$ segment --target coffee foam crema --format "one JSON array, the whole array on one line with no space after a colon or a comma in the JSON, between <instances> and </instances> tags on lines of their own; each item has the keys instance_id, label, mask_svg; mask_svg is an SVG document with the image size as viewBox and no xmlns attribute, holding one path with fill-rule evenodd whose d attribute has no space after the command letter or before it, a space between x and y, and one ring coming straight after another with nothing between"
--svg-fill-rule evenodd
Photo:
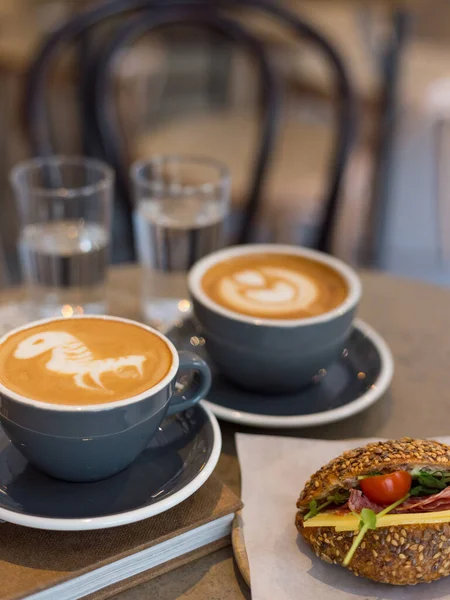
<instances>
[{"instance_id":1,"label":"coffee foam crema","mask_svg":"<svg viewBox=\"0 0 450 600\"><path fill-rule=\"evenodd\" d=\"M77 318L50 322L20 331L7 338L0 347L0 380L7 388L31 399L57 404L80 405L109 403L139 394L152 387L164 378L172 364L172 355L169 347L159 336L135 324L103 319Z\"/></svg>"},{"instance_id":2,"label":"coffee foam crema","mask_svg":"<svg viewBox=\"0 0 450 600\"><path fill-rule=\"evenodd\" d=\"M272 319L292 319L313 317L329 311L341 304L348 295L347 285L343 277L335 270L323 263L301 256L268 253L245 255L226 259L214 265L204 274L201 284L205 293L218 304L234 312L249 316Z\"/></svg>"}]
</instances>

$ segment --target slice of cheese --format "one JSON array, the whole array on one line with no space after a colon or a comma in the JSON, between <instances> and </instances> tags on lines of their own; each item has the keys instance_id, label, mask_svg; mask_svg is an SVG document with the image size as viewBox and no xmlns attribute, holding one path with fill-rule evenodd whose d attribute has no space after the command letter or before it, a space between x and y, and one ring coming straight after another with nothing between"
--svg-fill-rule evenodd
<instances>
[{"instance_id":1,"label":"slice of cheese","mask_svg":"<svg viewBox=\"0 0 450 600\"><path fill-rule=\"evenodd\" d=\"M436 512L422 513L388 514L377 518L377 527L381 527L398 526L412 524L430 524L450 522L450 510ZM312 527L334 527L337 532L356 530L359 528L359 519L355 514L341 515L334 515L330 513L319 514L303 523L303 526L307 528Z\"/></svg>"}]
</instances>

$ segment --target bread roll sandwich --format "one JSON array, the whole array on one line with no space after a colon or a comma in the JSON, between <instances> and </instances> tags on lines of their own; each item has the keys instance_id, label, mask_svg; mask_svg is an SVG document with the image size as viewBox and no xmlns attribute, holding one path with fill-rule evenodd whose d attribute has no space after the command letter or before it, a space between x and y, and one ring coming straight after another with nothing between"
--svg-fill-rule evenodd
<instances>
[{"instance_id":1,"label":"bread roll sandwich","mask_svg":"<svg viewBox=\"0 0 450 600\"><path fill-rule=\"evenodd\" d=\"M398 585L411 585L435 580L450 574L450 446L433 441L405 438L383 442L373 443L344 453L324 466L309 479L300 495L297 504L296 527L320 559L344 566L355 574L380 582Z\"/></svg>"}]
</instances>

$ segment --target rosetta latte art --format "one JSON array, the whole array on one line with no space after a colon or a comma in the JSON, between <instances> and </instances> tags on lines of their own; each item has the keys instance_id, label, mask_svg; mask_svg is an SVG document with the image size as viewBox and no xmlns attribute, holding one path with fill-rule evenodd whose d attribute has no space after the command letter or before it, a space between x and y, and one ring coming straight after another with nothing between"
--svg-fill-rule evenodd
<instances>
[{"instance_id":1,"label":"rosetta latte art","mask_svg":"<svg viewBox=\"0 0 450 600\"><path fill-rule=\"evenodd\" d=\"M249 313L256 315L267 316L292 313L296 311L307 311L309 307L315 303L319 293L319 289L316 282L306 275L283 267L261 266L257 268L238 271L220 280L218 291L223 301L234 310L238 312Z\"/></svg>"},{"instance_id":2,"label":"rosetta latte art","mask_svg":"<svg viewBox=\"0 0 450 600\"><path fill-rule=\"evenodd\" d=\"M23 340L18 344L14 354L15 358L25 360L34 358L46 352L51 351L51 356L45 366L48 371L62 375L72 375L75 385L80 388L112 393L103 386L101 378L105 373L113 373L119 377L138 378L143 378L143 364L146 359L146 355L130 355L112 358L95 359L91 351L74 335L60 331L46 331L31 336ZM95 384L89 385L89 378Z\"/></svg>"}]
</instances>

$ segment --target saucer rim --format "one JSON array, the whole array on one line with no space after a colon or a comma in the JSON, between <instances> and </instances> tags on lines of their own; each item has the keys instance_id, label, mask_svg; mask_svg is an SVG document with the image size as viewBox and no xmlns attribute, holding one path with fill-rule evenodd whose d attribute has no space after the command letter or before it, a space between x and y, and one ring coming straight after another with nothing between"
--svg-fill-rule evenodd
<instances>
[{"instance_id":1,"label":"saucer rim","mask_svg":"<svg viewBox=\"0 0 450 600\"><path fill-rule=\"evenodd\" d=\"M353 327L357 329L373 343L380 357L380 373L371 388L345 405L326 411L304 415L268 415L244 412L219 405L206 399L203 402L218 418L228 422L255 427L270 428L308 428L338 422L365 410L380 399L391 383L394 372L394 362L391 350L384 339L375 329L359 317L353 320Z\"/></svg>"},{"instance_id":2,"label":"saucer rim","mask_svg":"<svg viewBox=\"0 0 450 600\"><path fill-rule=\"evenodd\" d=\"M213 443L211 453L206 463L193 479L180 490L149 506L144 507L100 517L84 518L69 518L43 517L20 513L0 507L0 519L9 523L42 530L65 531L81 531L94 530L117 527L136 522L155 516L172 508L185 500L193 494L204 484L214 471L220 456L222 447L222 437L220 427L214 413L201 401L195 406L205 412L211 426L213 434Z\"/></svg>"}]
</instances>

